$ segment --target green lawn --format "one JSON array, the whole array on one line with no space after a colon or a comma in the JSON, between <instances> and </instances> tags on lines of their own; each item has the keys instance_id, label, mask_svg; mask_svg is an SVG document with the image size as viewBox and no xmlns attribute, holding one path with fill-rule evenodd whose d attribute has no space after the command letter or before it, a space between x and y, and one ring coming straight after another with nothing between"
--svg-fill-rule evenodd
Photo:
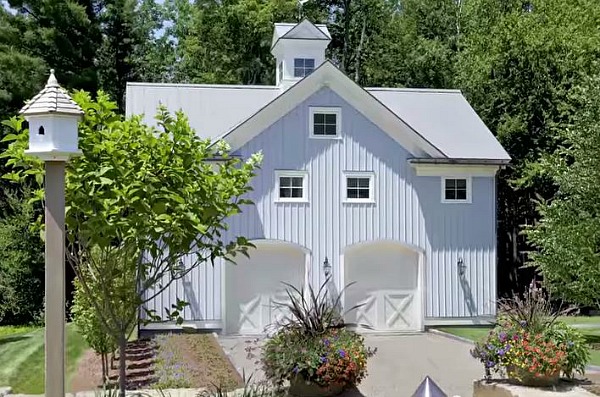
<instances>
[{"instance_id":1,"label":"green lawn","mask_svg":"<svg viewBox=\"0 0 600 397\"><path fill-rule=\"evenodd\" d=\"M0 327L0 385L8 385L12 387L13 393L36 394L44 394L44 332L43 328L21 327ZM87 348L83 339L76 331L75 327L70 324L67 327L67 381L69 382L72 375L75 371L79 359Z\"/></svg>"},{"instance_id":2,"label":"green lawn","mask_svg":"<svg viewBox=\"0 0 600 397\"><path fill-rule=\"evenodd\" d=\"M439 327L435 329L468 339L472 341L476 341L485 337L491 328L491 326L449 326L445 327ZM567 317L560 317L560 319L570 324L600 324L600 317L585 317L569 316ZM600 344L600 326L597 328L583 328L579 329L585 336L589 343ZM600 350L591 349L591 357L590 364L600 366Z\"/></svg>"}]
</instances>

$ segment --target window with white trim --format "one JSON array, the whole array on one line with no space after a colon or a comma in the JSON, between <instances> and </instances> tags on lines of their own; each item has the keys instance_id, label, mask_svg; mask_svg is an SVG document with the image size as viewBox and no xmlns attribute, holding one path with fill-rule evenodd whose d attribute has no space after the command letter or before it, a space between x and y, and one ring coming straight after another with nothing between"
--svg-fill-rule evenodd
<instances>
[{"instance_id":1,"label":"window with white trim","mask_svg":"<svg viewBox=\"0 0 600 397\"><path fill-rule=\"evenodd\" d=\"M345 172L344 179L345 177L345 202L374 202L374 174L370 172Z\"/></svg>"},{"instance_id":2,"label":"window with white trim","mask_svg":"<svg viewBox=\"0 0 600 397\"><path fill-rule=\"evenodd\" d=\"M304 171L276 171L276 181L277 195L276 201L287 202L298 202L307 201L307 173Z\"/></svg>"},{"instance_id":3,"label":"window with white trim","mask_svg":"<svg viewBox=\"0 0 600 397\"><path fill-rule=\"evenodd\" d=\"M311 58L294 58L294 77L301 78L307 76L313 72L315 67L315 59Z\"/></svg>"},{"instance_id":4,"label":"window with white trim","mask_svg":"<svg viewBox=\"0 0 600 397\"><path fill-rule=\"evenodd\" d=\"M471 177L442 177L442 202L447 203L471 203Z\"/></svg>"},{"instance_id":5,"label":"window with white trim","mask_svg":"<svg viewBox=\"0 0 600 397\"><path fill-rule=\"evenodd\" d=\"M327 107L310 107L310 120L309 118L311 138L335 138L340 135L341 127L341 108Z\"/></svg>"}]
</instances>

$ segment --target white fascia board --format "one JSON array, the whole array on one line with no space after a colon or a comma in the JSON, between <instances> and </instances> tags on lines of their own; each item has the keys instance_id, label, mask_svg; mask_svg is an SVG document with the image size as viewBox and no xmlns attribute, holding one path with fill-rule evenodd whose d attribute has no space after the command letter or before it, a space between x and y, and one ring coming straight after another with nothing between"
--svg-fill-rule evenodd
<instances>
[{"instance_id":1,"label":"white fascia board","mask_svg":"<svg viewBox=\"0 0 600 397\"><path fill-rule=\"evenodd\" d=\"M443 158L447 157L441 151L429 142L376 98L353 81L328 61L319 66L316 70L259 110L252 116L221 137L230 144L232 151L235 151L307 99L322 87L328 87L338 94L347 102L381 129L387 133L414 156L421 156L425 154L434 157Z\"/></svg>"},{"instance_id":2,"label":"white fascia board","mask_svg":"<svg viewBox=\"0 0 600 397\"><path fill-rule=\"evenodd\" d=\"M494 177L501 166L493 164L488 165L460 164L430 164L410 163L412 167L415 171L417 176L430 176L463 177Z\"/></svg>"}]
</instances>

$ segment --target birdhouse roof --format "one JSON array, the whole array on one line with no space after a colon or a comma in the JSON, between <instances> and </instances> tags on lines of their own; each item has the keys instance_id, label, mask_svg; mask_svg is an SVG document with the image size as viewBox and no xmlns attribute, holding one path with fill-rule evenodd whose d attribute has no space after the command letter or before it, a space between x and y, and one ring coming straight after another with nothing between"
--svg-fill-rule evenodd
<instances>
[{"instance_id":1,"label":"birdhouse roof","mask_svg":"<svg viewBox=\"0 0 600 397\"><path fill-rule=\"evenodd\" d=\"M25 104L19 113L23 115L57 114L78 115L82 115L83 111L78 104L73 101L67 91L62 88L58 83L54 74L54 70L51 70L50 76L43 90Z\"/></svg>"}]
</instances>

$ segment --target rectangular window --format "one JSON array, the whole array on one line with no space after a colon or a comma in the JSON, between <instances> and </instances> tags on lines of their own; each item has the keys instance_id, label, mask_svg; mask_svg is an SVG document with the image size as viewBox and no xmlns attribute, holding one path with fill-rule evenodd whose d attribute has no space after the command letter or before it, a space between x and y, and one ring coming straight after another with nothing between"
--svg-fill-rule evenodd
<instances>
[{"instance_id":1,"label":"rectangular window","mask_svg":"<svg viewBox=\"0 0 600 397\"><path fill-rule=\"evenodd\" d=\"M294 77L301 78L307 76L313 72L315 67L315 60L311 58L294 58Z\"/></svg>"},{"instance_id":2,"label":"rectangular window","mask_svg":"<svg viewBox=\"0 0 600 397\"><path fill-rule=\"evenodd\" d=\"M374 202L374 174L369 172L345 172L345 198L346 202Z\"/></svg>"},{"instance_id":3,"label":"rectangular window","mask_svg":"<svg viewBox=\"0 0 600 397\"><path fill-rule=\"evenodd\" d=\"M305 171L276 171L277 201L286 202L301 202L307 200L307 179Z\"/></svg>"},{"instance_id":4,"label":"rectangular window","mask_svg":"<svg viewBox=\"0 0 600 397\"><path fill-rule=\"evenodd\" d=\"M442 180L442 202L449 203L455 202L470 203L471 201L471 178L443 177Z\"/></svg>"},{"instance_id":5,"label":"rectangular window","mask_svg":"<svg viewBox=\"0 0 600 397\"><path fill-rule=\"evenodd\" d=\"M341 108L322 108L310 107L310 118L309 122L310 124L311 136L317 138L330 138L339 136L341 128Z\"/></svg>"}]
</instances>

